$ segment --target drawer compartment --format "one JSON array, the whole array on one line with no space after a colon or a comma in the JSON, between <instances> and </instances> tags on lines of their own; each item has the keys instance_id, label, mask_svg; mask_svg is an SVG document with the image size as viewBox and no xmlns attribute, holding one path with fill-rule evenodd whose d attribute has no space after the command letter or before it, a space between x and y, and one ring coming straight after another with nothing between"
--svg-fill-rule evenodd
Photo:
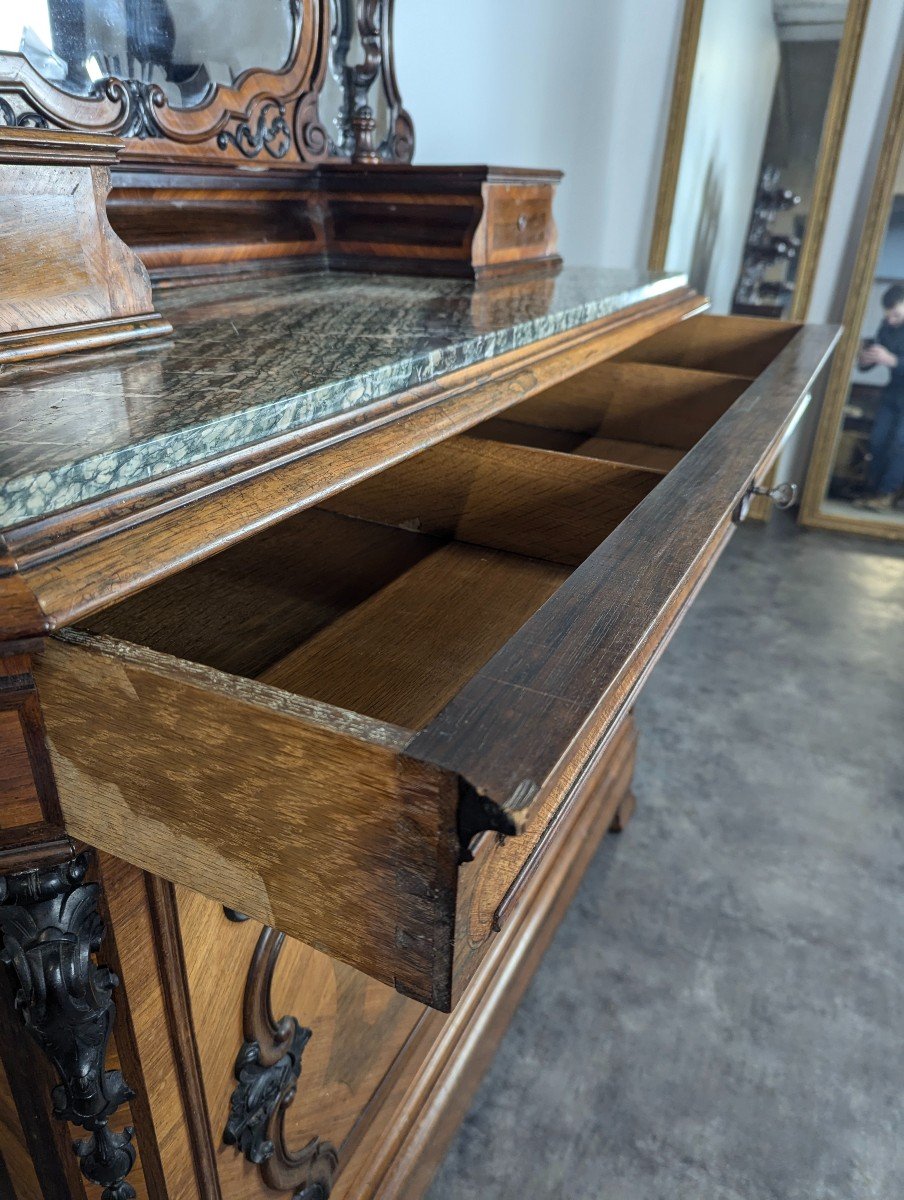
<instances>
[{"instance_id":1,"label":"drawer compartment","mask_svg":"<svg viewBox=\"0 0 904 1200\"><path fill-rule=\"evenodd\" d=\"M704 314L679 323L633 346L613 361L644 363L723 373L754 379L769 367L786 348L802 328L798 323L744 316L718 316Z\"/></svg>"},{"instance_id":2,"label":"drawer compartment","mask_svg":"<svg viewBox=\"0 0 904 1200\"><path fill-rule=\"evenodd\" d=\"M652 364L606 361L482 423L473 432L476 436L603 459L666 474L726 411L750 383L742 377Z\"/></svg>"},{"instance_id":3,"label":"drawer compartment","mask_svg":"<svg viewBox=\"0 0 904 1200\"><path fill-rule=\"evenodd\" d=\"M486 428L441 443L115 606L50 639L35 668L68 833L264 921L436 1008L449 1009L462 992L492 937L493 913L560 827L563 808L585 793L634 696L728 535L731 511L803 397L835 338L826 330L802 330L756 384L732 400L738 381L714 380L714 392L673 368L682 420L673 421L665 391L623 385L621 425L589 425L570 411L568 395L591 407L595 388L579 376L573 392L537 398L550 424L511 421L524 429L641 434L651 412L683 458L670 470L542 446ZM644 420L631 427L628 409Z\"/></svg>"},{"instance_id":4,"label":"drawer compartment","mask_svg":"<svg viewBox=\"0 0 904 1200\"><path fill-rule=\"evenodd\" d=\"M463 437L451 440L334 499L335 510L313 508L98 615L88 626L53 638L37 668L51 747L69 833L268 922L436 1007L448 1007L465 980L455 961L455 904L469 842L485 826L518 832L527 816L465 802L455 775L407 756L410 742L545 602L659 481L656 474ZM376 495L384 480L402 505L395 529Z\"/></svg>"}]
</instances>

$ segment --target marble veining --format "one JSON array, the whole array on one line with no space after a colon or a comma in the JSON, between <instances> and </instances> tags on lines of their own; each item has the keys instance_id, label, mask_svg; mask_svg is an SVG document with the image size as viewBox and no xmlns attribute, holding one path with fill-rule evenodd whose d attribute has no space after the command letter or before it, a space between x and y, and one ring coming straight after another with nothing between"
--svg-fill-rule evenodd
<instances>
[{"instance_id":1,"label":"marble veining","mask_svg":"<svg viewBox=\"0 0 904 1200\"><path fill-rule=\"evenodd\" d=\"M460 369L586 324L683 285L685 277L637 270L567 269L555 277L479 289L470 282L402 277L329 274L289 278L269 278L177 290L158 296L159 308L174 324L174 336L165 342L86 355L76 355L0 372L0 528L8 528L303 428Z\"/></svg>"}]
</instances>

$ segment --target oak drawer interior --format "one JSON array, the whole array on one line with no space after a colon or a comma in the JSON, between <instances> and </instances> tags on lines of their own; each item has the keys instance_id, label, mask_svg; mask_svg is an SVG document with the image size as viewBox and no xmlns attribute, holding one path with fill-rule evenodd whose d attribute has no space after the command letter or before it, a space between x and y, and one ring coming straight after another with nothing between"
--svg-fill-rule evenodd
<instances>
[{"instance_id":1,"label":"oak drawer interior","mask_svg":"<svg viewBox=\"0 0 904 1200\"><path fill-rule=\"evenodd\" d=\"M802 326L796 322L745 316L723 316L704 314L686 319L634 345L614 358L612 362L627 362L679 367L687 369L729 374L751 380L756 378L779 356Z\"/></svg>"},{"instance_id":2,"label":"oak drawer interior","mask_svg":"<svg viewBox=\"0 0 904 1200\"><path fill-rule=\"evenodd\" d=\"M460 688L526 621L660 480L657 472L464 436L441 444L111 608L87 622L87 629L223 672L258 680L271 686L412 731L422 729Z\"/></svg>"},{"instance_id":3,"label":"oak drawer interior","mask_svg":"<svg viewBox=\"0 0 904 1200\"><path fill-rule=\"evenodd\" d=\"M490 937L491 911L473 921L468 896L502 898L511 888L613 724L580 724L627 659L636 679L689 600L706 565L697 548L720 545L737 493L825 350L822 334L804 359L759 441L739 438L750 463L710 490L709 468L682 457L703 437L718 449L731 427L753 421L749 405L728 411L747 384L740 369L761 351L710 325L720 369L646 360L653 352L592 368L469 432L440 443L139 593L52 639L36 672L66 826L72 835L250 914L426 1002L445 1009L459 995ZM663 557L653 578L642 563L627 588L618 569L642 543L644 565L655 555L659 526L684 520L693 511L692 543ZM621 634L585 670L583 653L557 655L553 683L541 676L548 647L591 640L621 610ZM490 890L476 884L489 858L463 859L481 828L528 835L507 839ZM449 730L478 738L479 771L447 752ZM449 724L477 684L494 697L482 718ZM481 739L483 729L515 723L509 737ZM657 593L643 619L635 599L644 588ZM531 746L514 747L526 722Z\"/></svg>"},{"instance_id":4,"label":"oak drawer interior","mask_svg":"<svg viewBox=\"0 0 904 1200\"><path fill-rule=\"evenodd\" d=\"M474 922L456 910L460 873L472 870L467 896L487 897L472 881L488 857L462 865L457 790L447 773L405 762L406 747L660 482L659 472L464 435L455 437L139 593L53 640L38 676L67 826L74 835L241 909L437 1007L448 1007L480 960ZM490 864L501 896L513 882L539 839L535 827L523 847ZM493 933L489 913L479 942Z\"/></svg>"},{"instance_id":5,"label":"oak drawer interior","mask_svg":"<svg viewBox=\"0 0 904 1200\"><path fill-rule=\"evenodd\" d=\"M509 409L471 430L473 436L599 459L667 474L750 385L752 379L779 353L799 327L788 322L767 322L754 318L700 316L681 323Z\"/></svg>"}]
</instances>

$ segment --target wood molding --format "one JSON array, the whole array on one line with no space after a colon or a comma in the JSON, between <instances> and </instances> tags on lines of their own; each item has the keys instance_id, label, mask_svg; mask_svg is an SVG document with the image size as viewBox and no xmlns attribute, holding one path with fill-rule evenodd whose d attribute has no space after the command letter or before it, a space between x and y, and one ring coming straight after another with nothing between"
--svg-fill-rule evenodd
<instances>
[{"instance_id":1,"label":"wood molding","mask_svg":"<svg viewBox=\"0 0 904 1200\"><path fill-rule=\"evenodd\" d=\"M822 505L834 458L845 403L860 342L869 294L880 250L885 237L896 176L904 147L904 65L902 61L888 112L888 118L843 315L844 331L830 372L800 508L800 523L875 536L896 538L901 536L899 522L868 521L856 516L842 517L823 511Z\"/></svg>"},{"instance_id":2,"label":"wood molding","mask_svg":"<svg viewBox=\"0 0 904 1200\"><path fill-rule=\"evenodd\" d=\"M115 234L106 216L105 204L110 187L110 166L123 145L103 136L0 127L0 197L4 223L0 239L4 291L0 303L0 365L169 334L173 328L154 310L150 279L138 256Z\"/></svg>"},{"instance_id":3,"label":"wood molding","mask_svg":"<svg viewBox=\"0 0 904 1200\"><path fill-rule=\"evenodd\" d=\"M339 1149L342 1167L334 1188L333 1200L420 1200L470 1103L518 1004L605 833L622 809L629 811L636 730L630 717L621 725L599 770L589 782L582 779L549 853L539 855L518 903L455 1011L448 1017L429 1011L423 1015L375 1095Z\"/></svg>"},{"instance_id":4,"label":"wood molding","mask_svg":"<svg viewBox=\"0 0 904 1200\"><path fill-rule=\"evenodd\" d=\"M18 528L6 534L7 571L0 570L0 598L12 600L1 606L0 639L42 635L100 608L323 499L343 487L473 425L505 407L623 349L701 308L701 300L689 288L683 288L578 329L441 377L361 410L115 495Z\"/></svg>"},{"instance_id":5,"label":"wood molding","mask_svg":"<svg viewBox=\"0 0 904 1200\"><path fill-rule=\"evenodd\" d=\"M211 1141L209 1115L194 1030L194 1024L174 886L157 875L145 874L149 908L157 935L156 944L162 979L169 1036L176 1051L175 1055L193 1152L192 1163L197 1180L199 1194L206 1200L222 1200L214 1148Z\"/></svg>"}]
</instances>

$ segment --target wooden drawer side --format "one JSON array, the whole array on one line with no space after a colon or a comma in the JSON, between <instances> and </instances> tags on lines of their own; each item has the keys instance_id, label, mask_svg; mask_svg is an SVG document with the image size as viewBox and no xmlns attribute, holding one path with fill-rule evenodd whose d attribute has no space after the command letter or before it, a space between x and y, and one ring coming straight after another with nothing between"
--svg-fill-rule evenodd
<instances>
[{"instance_id":1,"label":"wooden drawer side","mask_svg":"<svg viewBox=\"0 0 904 1200\"><path fill-rule=\"evenodd\" d=\"M399 758L408 733L349 714L334 712L251 681L237 679L123 643L71 631L51 640L35 671L46 716L47 734L68 833L175 883L181 883L282 930L430 1004L448 1006L448 968L458 850L454 782L440 772Z\"/></svg>"}]
</instances>

